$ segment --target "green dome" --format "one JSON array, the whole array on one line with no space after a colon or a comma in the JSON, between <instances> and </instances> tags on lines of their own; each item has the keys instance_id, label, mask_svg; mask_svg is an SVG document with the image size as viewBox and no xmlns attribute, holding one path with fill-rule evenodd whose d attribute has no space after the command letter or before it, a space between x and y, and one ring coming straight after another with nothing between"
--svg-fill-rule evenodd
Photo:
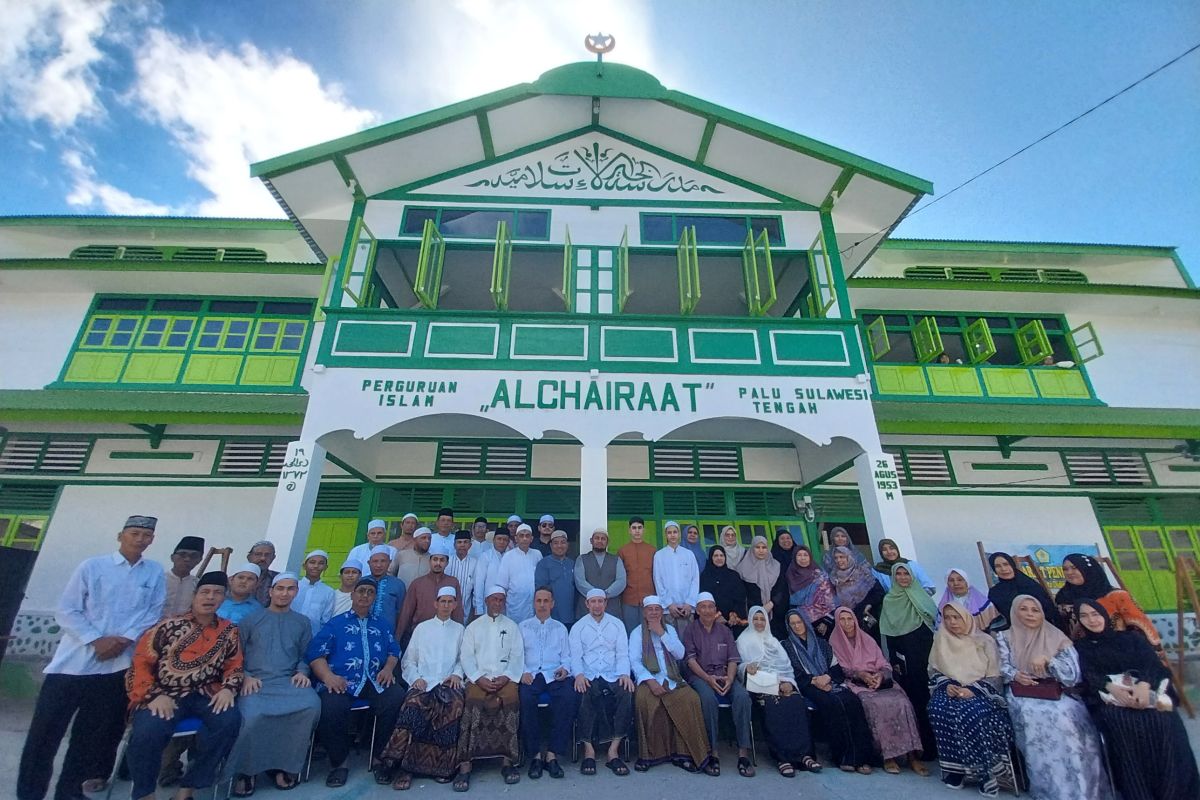
<instances>
[{"instance_id":1,"label":"green dome","mask_svg":"<svg viewBox=\"0 0 1200 800\"><path fill-rule=\"evenodd\" d=\"M654 99L666 95L666 90L657 78L645 71L621 64L591 61L568 64L550 70L542 74L532 85L537 91L547 94L553 94Z\"/></svg>"}]
</instances>

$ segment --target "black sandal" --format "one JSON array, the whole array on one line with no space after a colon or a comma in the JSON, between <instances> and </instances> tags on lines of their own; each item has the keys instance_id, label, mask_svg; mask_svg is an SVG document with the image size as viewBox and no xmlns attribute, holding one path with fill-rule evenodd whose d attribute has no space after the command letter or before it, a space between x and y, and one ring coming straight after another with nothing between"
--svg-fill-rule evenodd
<instances>
[{"instance_id":1,"label":"black sandal","mask_svg":"<svg viewBox=\"0 0 1200 800\"><path fill-rule=\"evenodd\" d=\"M756 774L753 766L749 758L745 757L739 757L738 759L737 766L739 774L743 777L752 777Z\"/></svg>"},{"instance_id":2,"label":"black sandal","mask_svg":"<svg viewBox=\"0 0 1200 800\"><path fill-rule=\"evenodd\" d=\"M640 758L635 761L633 768L634 770L640 772L647 772L650 768L650 763L646 760Z\"/></svg>"},{"instance_id":3,"label":"black sandal","mask_svg":"<svg viewBox=\"0 0 1200 800\"><path fill-rule=\"evenodd\" d=\"M823 768L819 761L810 756L806 756L801 759L800 763L803 769L810 772L815 773L821 772Z\"/></svg>"},{"instance_id":4,"label":"black sandal","mask_svg":"<svg viewBox=\"0 0 1200 800\"><path fill-rule=\"evenodd\" d=\"M346 784L348 777L348 768L343 767L339 767L331 770L327 777L325 782L327 787L336 788L342 787Z\"/></svg>"},{"instance_id":5,"label":"black sandal","mask_svg":"<svg viewBox=\"0 0 1200 800\"><path fill-rule=\"evenodd\" d=\"M517 784L520 780L520 771L514 766L508 766L501 769L501 775L503 776L505 784L510 785Z\"/></svg>"},{"instance_id":6,"label":"black sandal","mask_svg":"<svg viewBox=\"0 0 1200 800\"><path fill-rule=\"evenodd\" d=\"M702 769L708 775L714 777L719 777L721 774L721 769L719 759L715 757L711 757Z\"/></svg>"},{"instance_id":7,"label":"black sandal","mask_svg":"<svg viewBox=\"0 0 1200 800\"><path fill-rule=\"evenodd\" d=\"M288 791L296 788L300 783L298 775L294 775L281 770L276 770L272 776L273 780L274 788L281 791ZM281 776L286 781L286 785L280 785L280 780Z\"/></svg>"},{"instance_id":8,"label":"black sandal","mask_svg":"<svg viewBox=\"0 0 1200 800\"><path fill-rule=\"evenodd\" d=\"M629 775L629 768L621 758L617 757L606 762L605 766L611 770L616 776L625 776Z\"/></svg>"},{"instance_id":9,"label":"black sandal","mask_svg":"<svg viewBox=\"0 0 1200 800\"><path fill-rule=\"evenodd\" d=\"M796 770L792 764L788 762L780 762L778 765L778 770L781 775L788 778L794 778L796 774Z\"/></svg>"},{"instance_id":10,"label":"black sandal","mask_svg":"<svg viewBox=\"0 0 1200 800\"><path fill-rule=\"evenodd\" d=\"M580 770L581 774L586 775L595 775L597 770L597 761L593 758L584 758L581 763Z\"/></svg>"},{"instance_id":11,"label":"black sandal","mask_svg":"<svg viewBox=\"0 0 1200 800\"><path fill-rule=\"evenodd\" d=\"M453 781L452 789L456 792L466 792L470 789L471 772L460 772L456 776Z\"/></svg>"},{"instance_id":12,"label":"black sandal","mask_svg":"<svg viewBox=\"0 0 1200 800\"><path fill-rule=\"evenodd\" d=\"M252 796L256 790L256 776L239 775L235 782L237 785L231 793L231 797L244 798Z\"/></svg>"}]
</instances>

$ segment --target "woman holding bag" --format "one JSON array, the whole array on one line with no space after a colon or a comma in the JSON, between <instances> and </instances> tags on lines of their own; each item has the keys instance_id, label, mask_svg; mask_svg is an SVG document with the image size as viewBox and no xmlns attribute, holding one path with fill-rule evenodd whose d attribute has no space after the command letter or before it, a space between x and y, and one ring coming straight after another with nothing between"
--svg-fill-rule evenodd
<instances>
[{"instance_id":1,"label":"woman holding bag","mask_svg":"<svg viewBox=\"0 0 1200 800\"><path fill-rule=\"evenodd\" d=\"M737 640L737 648L741 659L737 672L754 700L763 702L764 724L772 757L777 760L780 774L786 777L794 777L796 768L819 773L822 765L813 757L813 746L806 703L798 691L790 659L778 641L771 635L765 609L756 605L749 610L750 624Z\"/></svg>"}]
</instances>

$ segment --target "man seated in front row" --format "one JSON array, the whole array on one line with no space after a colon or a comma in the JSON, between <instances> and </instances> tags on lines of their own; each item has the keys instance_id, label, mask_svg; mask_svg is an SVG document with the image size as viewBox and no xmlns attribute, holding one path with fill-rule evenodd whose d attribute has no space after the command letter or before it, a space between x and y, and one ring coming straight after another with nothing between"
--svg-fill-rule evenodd
<instances>
[{"instance_id":1,"label":"man seated in front row","mask_svg":"<svg viewBox=\"0 0 1200 800\"><path fill-rule=\"evenodd\" d=\"M581 774L593 776L596 772L595 744L609 740L608 757L605 765L617 776L629 775L629 768L620 757L620 745L631 727L634 685L630 677L627 636L623 623L615 617L605 612L607 597L603 589L591 589L585 598L589 614L576 622L569 633L574 689L582 696L578 714L579 725L578 734L584 744L584 755L581 765Z\"/></svg>"},{"instance_id":2,"label":"man seated in front row","mask_svg":"<svg viewBox=\"0 0 1200 800\"><path fill-rule=\"evenodd\" d=\"M216 612L219 617L235 624L239 623L248 614L263 607L256 597L261 575L261 568L254 563L246 562L228 575L227 593Z\"/></svg>"},{"instance_id":3,"label":"man seated in front row","mask_svg":"<svg viewBox=\"0 0 1200 800\"><path fill-rule=\"evenodd\" d=\"M525 670L519 688L521 708L521 728L525 753L529 760L528 774L531 779L540 779L544 768L554 779L565 776L556 756L567 752L577 707L577 697L570 679L570 650L567 627L552 616L555 608L555 597L550 587L542 586L534 592L534 616L519 624L524 646ZM543 694L548 696L552 726L547 749L543 760L541 730L538 705Z\"/></svg>"},{"instance_id":4,"label":"man seated in front row","mask_svg":"<svg viewBox=\"0 0 1200 800\"><path fill-rule=\"evenodd\" d=\"M391 772L393 789L402 791L410 788L413 773L433 777L439 782L449 782L457 768L457 745L465 702L465 693L459 651L465 627L453 618L458 605L455 588L443 585L437 592L435 617L424 621L415 627L401 661L403 678L410 686L393 732L381 754L381 760Z\"/></svg>"},{"instance_id":5,"label":"man seated in front row","mask_svg":"<svg viewBox=\"0 0 1200 800\"><path fill-rule=\"evenodd\" d=\"M132 729L127 752L133 799L153 798L164 750L181 718L198 717L203 726L174 800L190 800L194 791L214 784L217 768L233 746L242 719L234 701L243 681L243 658L237 626L215 615L226 594L227 578L223 572L208 572L199 581L190 612L158 623L143 634L135 648L132 668L127 675L127 687L132 713Z\"/></svg>"},{"instance_id":6,"label":"man seated in front row","mask_svg":"<svg viewBox=\"0 0 1200 800\"><path fill-rule=\"evenodd\" d=\"M308 646L305 656L316 679L322 706L318 729L319 736L327 751L331 768L325 783L331 787L345 786L349 770L343 765L349 753L348 720L355 699L367 702L375 716L378 731L390 732L394 727L405 694L393 675L401 654L390 625L370 614L376 599L376 583L370 578L362 578L355 587L352 610L329 620ZM372 765L383 744L384 736L377 736L372 754ZM390 783L390 776L382 769L376 771L376 782Z\"/></svg>"},{"instance_id":7,"label":"man seated in front row","mask_svg":"<svg viewBox=\"0 0 1200 800\"><path fill-rule=\"evenodd\" d=\"M469 789L473 759L495 757L503 758L501 772L507 785L519 782L520 776L515 764L519 757L518 729L519 715L519 696L517 685L524 671L524 652L521 634L516 624L505 615L506 593L503 587L491 586L485 593L486 613L467 626L461 643L460 662L468 684L457 752L459 771L454 780L454 791L464 792Z\"/></svg>"}]
</instances>

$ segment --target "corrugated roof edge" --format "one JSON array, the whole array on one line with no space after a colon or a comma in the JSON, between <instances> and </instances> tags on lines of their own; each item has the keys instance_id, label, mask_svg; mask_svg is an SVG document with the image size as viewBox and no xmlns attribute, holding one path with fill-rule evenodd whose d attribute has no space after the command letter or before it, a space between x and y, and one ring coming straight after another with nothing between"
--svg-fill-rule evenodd
<instances>
[{"instance_id":1,"label":"corrugated roof edge","mask_svg":"<svg viewBox=\"0 0 1200 800\"><path fill-rule=\"evenodd\" d=\"M889 238L881 245L882 249L935 249L939 250L956 249L982 251L1060 252L1085 250L1105 254L1157 254L1166 256L1176 251L1176 246L1102 243L1012 241L1000 240L913 239L902 238Z\"/></svg>"},{"instance_id":2,"label":"corrugated roof edge","mask_svg":"<svg viewBox=\"0 0 1200 800\"><path fill-rule=\"evenodd\" d=\"M12 226L34 224L53 226L59 225L149 227L160 225L176 225L180 227L213 228L246 228L268 230L296 230L291 222L284 218L233 218L211 217L154 216L105 215L12 215L0 217L0 226Z\"/></svg>"}]
</instances>

